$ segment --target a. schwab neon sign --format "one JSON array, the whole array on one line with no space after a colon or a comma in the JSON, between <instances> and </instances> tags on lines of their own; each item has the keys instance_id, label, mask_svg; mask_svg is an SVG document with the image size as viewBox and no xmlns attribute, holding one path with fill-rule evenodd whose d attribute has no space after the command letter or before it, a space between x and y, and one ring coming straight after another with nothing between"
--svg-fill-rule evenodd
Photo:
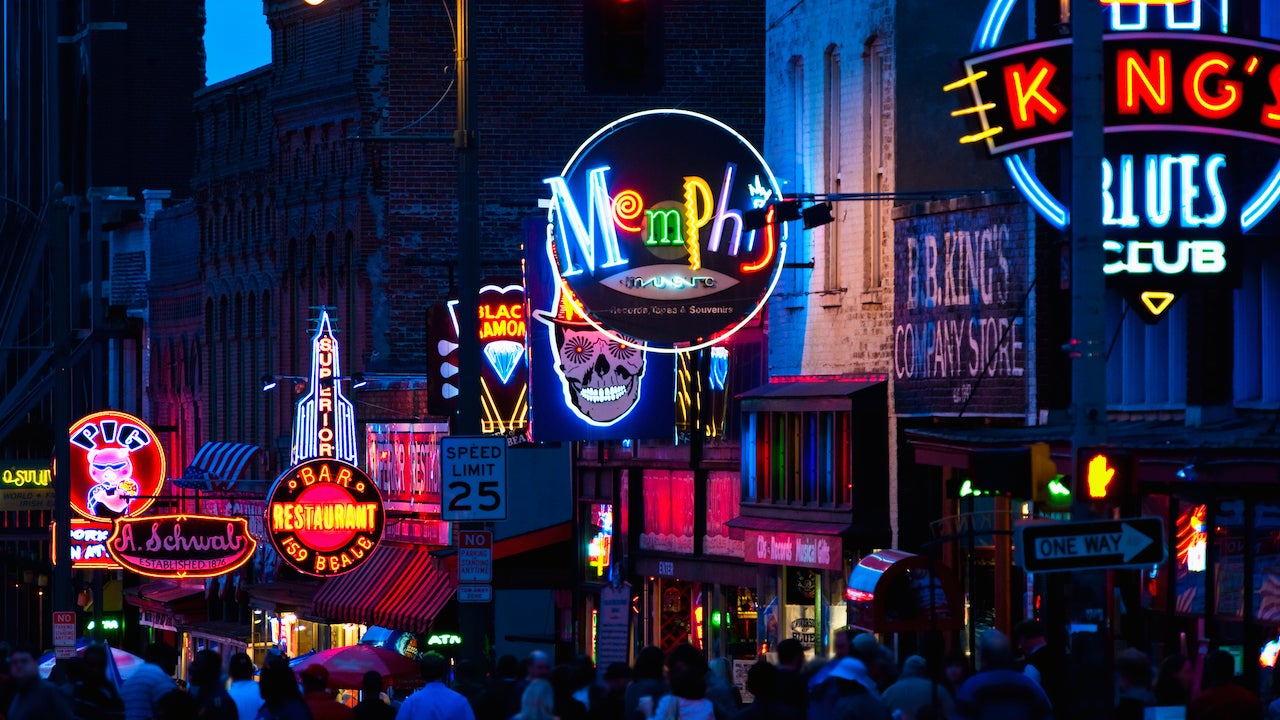
<instances>
[{"instance_id":1,"label":"a. schwab neon sign","mask_svg":"<svg viewBox=\"0 0 1280 720\"><path fill-rule=\"evenodd\" d=\"M709 346L735 332L760 310L779 277L785 254L785 226L770 223L758 230L745 228L743 211L762 208L779 197L779 186L761 155L742 136L717 120L689 111L663 109L626 116L597 132L580 147L559 176L544 179L552 193L547 234L547 253L556 271L563 298L593 327L620 343L643 346L646 351L675 352Z\"/></svg>"},{"instance_id":2,"label":"a. schwab neon sign","mask_svg":"<svg viewBox=\"0 0 1280 720\"><path fill-rule=\"evenodd\" d=\"M1103 37L1105 155L1102 172L1105 272L1114 286L1174 290L1200 286L1235 284L1237 276L1231 240L1256 226L1280 200L1280 163L1267 173L1257 173L1255 160L1235 151L1236 139L1280 146L1280 45L1226 36L1230 0L1222 0L1215 13L1205 13L1199 0L1178 6L1114 5L1109 9L1111 31ZM1016 186L1047 222L1065 229L1071 220L1066 206L1045 187L1021 151L1071 137L1071 39L996 47L1015 0L992 0L973 43L976 54L964 60L965 76L945 88L971 91L973 104L952 114L976 119L978 127L960 142L984 144L992 156L1001 156ZM1148 25L1163 18L1164 32L1148 31ZM1218 27L1203 27L1206 16L1219 17Z\"/></svg>"}]
</instances>

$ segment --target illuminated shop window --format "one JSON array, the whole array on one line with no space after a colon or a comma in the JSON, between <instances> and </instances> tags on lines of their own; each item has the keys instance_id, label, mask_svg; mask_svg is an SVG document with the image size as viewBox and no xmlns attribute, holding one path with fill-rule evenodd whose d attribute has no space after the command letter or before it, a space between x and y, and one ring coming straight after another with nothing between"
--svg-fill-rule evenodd
<instances>
[{"instance_id":1,"label":"illuminated shop window","mask_svg":"<svg viewBox=\"0 0 1280 720\"><path fill-rule=\"evenodd\" d=\"M797 503L827 507L845 506L849 503L852 472L849 441L850 415L844 412L760 412L746 414L742 447L755 449L743 452L742 489L745 501L763 503Z\"/></svg>"}]
</instances>

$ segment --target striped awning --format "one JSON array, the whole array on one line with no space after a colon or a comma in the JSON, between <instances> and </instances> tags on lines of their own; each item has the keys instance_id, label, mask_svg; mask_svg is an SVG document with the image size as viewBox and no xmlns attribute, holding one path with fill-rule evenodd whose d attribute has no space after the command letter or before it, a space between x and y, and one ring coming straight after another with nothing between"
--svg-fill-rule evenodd
<instances>
[{"instance_id":1,"label":"striped awning","mask_svg":"<svg viewBox=\"0 0 1280 720\"><path fill-rule=\"evenodd\" d=\"M200 449L193 460L184 471L183 477L174 480L179 487L201 490L226 490L234 486L248 462L259 449L255 445L225 442L207 442Z\"/></svg>"},{"instance_id":2,"label":"striped awning","mask_svg":"<svg viewBox=\"0 0 1280 720\"><path fill-rule=\"evenodd\" d=\"M334 622L355 623L419 633L428 631L435 617L453 595L456 589L450 572L435 567L428 547L388 542L383 542L367 562L351 572L327 580L315 598L313 608L315 615Z\"/></svg>"}]
</instances>

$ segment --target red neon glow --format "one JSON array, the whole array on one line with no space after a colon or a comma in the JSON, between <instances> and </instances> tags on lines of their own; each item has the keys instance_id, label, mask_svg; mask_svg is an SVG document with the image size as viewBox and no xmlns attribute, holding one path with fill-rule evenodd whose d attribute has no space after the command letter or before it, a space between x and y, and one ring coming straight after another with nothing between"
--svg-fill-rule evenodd
<instances>
[{"instance_id":1,"label":"red neon glow","mask_svg":"<svg viewBox=\"0 0 1280 720\"><path fill-rule=\"evenodd\" d=\"M874 597L874 593L855 589L851 587L847 587L845 593L846 600L853 602L867 602L872 601Z\"/></svg>"},{"instance_id":2,"label":"red neon glow","mask_svg":"<svg viewBox=\"0 0 1280 720\"><path fill-rule=\"evenodd\" d=\"M1116 470L1109 466L1109 460L1106 455L1098 454L1091 458L1088 465L1086 476L1089 496L1095 499L1105 499L1108 495L1108 489L1114 477Z\"/></svg>"},{"instance_id":3,"label":"red neon glow","mask_svg":"<svg viewBox=\"0 0 1280 720\"><path fill-rule=\"evenodd\" d=\"M156 435L143 421L131 415L115 411L106 411L87 415L70 428L71 472L71 504L76 513L88 519L109 522L118 517L141 514L153 503L165 481L166 465L164 452Z\"/></svg>"},{"instance_id":4,"label":"red neon glow","mask_svg":"<svg viewBox=\"0 0 1280 720\"><path fill-rule=\"evenodd\" d=\"M1035 127L1038 115L1054 125L1065 114L1066 105L1047 89L1058 70L1057 66L1040 57L1029 70L1022 64L1013 64L1004 68L1006 90L1010 107L1015 111L1011 113L1012 123L1016 129L1026 129Z\"/></svg>"},{"instance_id":5,"label":"red neon glow","mask_svg":"<svg viewBox=\"0 0 1280 720\"><path fill-rule=\"evenodd\" d=\"M643 213L643 201L641 195L636 190L628 189L620 192L614 196L612 205L615 224L622 230L639 233L643 227L639 224L632 225L627 222L637 220Z\"/></svg>"},{"instance_id":6,"label":"red neon glow","mask_svg":"<svg viewBox=\"0 0 1280 720\"><path fill-rule=\"evenodd\" d=\"M1269 128L1280 128L1280 64L1271 69L1268 76L1268 82L1273 102L1265 105L1262 109L1261 123Z\"/></svg>"},{"instance_id":7,"label":"red neon glow","mask_svg":"<svg viewBox=\"0 0 1280 720\"><path fill-rule=\"evenodd\" d=\"M740 270L745 273L753 273L762 270L772 262L777 244L775 233L774 217L776 210L776 206L769 206L766 212L766 223L763 229L765 237L765 254L757 263L751 264L745 263L740 265Z\"/></svg>"},{"instance_id":8,"label":"red neon glow","mask_svg":"<svg viewBox=\"0 0 1280 720\"><path fill-rule=\"evenodd\" d=\"M1231 70L1234 60L1229 56L1220 52L1206 52L1197 57L1188 68L1184 77L1184 92L1191 109L1201 116L1211 119L1219 119L1231 116L1242 104L1241 82L1237 81L1219 79L1215 87L1215 93L1208 89L1214 78L1220 78Z\"/></svg>"},{"instance_id":9,"label":"red neon glow","mask_svg":"<svg viewBox=\"0 0 1280 720\"><path fill-rule=\"evenodd\" d=\"M1172 112L1172 64L1171 51L1167 49L1154 50L1146 60L1137 51L1125 49L1117 53L1117 106L1120 114L1140 114L1143 105L1156 114L1167 114Z\"/></svg>"},{"instance_id":10,"label":"red neon glow","mask_svg":"<svg viewBox=\"0 0 1280 720\"><path fill-rule=\"evenodd\" d=\"M1204 572L1207 537L1206 519L1207 505L1197 505L1183 511L1177 521L1177 558L1179 563L1185 565L1189 572Z\"/></svg>"},{"instance_id":11,"label":"red neon glow","mask_svg":"<svg viewBox=\"0 0 1280 720\"><path fill-rule=\"evenodd\" d=\"M258 543L249 534L247 518L192 515L158 515L117 520L107 544L111 557L125 568L144 576L160 578L201 578L212 577L236 570L248 561L254 554Z\"/></svg>"},{"instance_id":12,"label":"red neon glow","mask_svg":"<svg viewBox=\"0 0 1280 720\"><path fill-rule=\"evenodd\" d=\"M349 572L367 561L382 538L385 520L381 496L376 486L364 472L354 466L329 458L318 458L289 469L278 478L268 495L266 518L269 537L282 558L300 572L318 576L331 576Z\"/></svg>"},{"instance_id":13,"label":"red neon glow","mask_svg":"<svg viewBox=\"0 0 1280 720\"><path fill-rule=\"evenodd\" d=\"M770 384L780 384L814 382L864 383L883 382L888 378L885 374L860 374L858 375L809 375L771 376L769 380Z\"/></svg>"}]
</instances>

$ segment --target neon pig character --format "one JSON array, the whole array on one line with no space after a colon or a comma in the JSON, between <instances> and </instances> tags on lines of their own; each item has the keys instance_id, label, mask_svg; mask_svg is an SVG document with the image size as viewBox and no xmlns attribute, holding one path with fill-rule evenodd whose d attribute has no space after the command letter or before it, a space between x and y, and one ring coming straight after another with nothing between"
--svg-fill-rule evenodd
<instances>
[{"instance_id":1,"label":"neon pig character","mask_svg":"<svg viewBox=\"0 0 1280 720\"><path fill-rule=\"evenodd\" d=\"M126 515L133 500L139 492L140 485L132 476L133 469L129 450L123 447L106 447L90 450L88 454L89 474L94 483L87 493L87 505L92 515L103 518L113 518Z\"/></svg>"},{"instance_id":2,"label":"neon pig character","mask_svg":"<svg viewBox=\"0 0 1280 720\"><path fill-rule=\"evenodd\" d=\"M557 357L556 371L561 380L566 404L585 421L593 425L606 426L623 419L638 403L645 366L645 352L638 342L634 344L621 342L592 327L585 319L575 313L571 303L561 301L557 296L556 312L534 311L535 317L548 326L552 348Z\"/></svg>"}]
</instances>

